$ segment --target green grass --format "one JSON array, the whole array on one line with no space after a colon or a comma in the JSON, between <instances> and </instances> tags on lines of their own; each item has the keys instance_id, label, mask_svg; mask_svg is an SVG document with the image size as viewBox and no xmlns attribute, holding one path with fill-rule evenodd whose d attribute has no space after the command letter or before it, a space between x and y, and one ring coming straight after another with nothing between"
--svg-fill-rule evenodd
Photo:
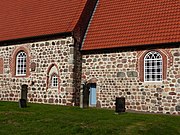
<instances>
[{"instance_id":1,"label":"green grass","mask_svg":"<svg viewBox=\"0 0 180 135\"><path fill-rule=\"evenodd\" d=\"M119 115L115 114L113 110L97 109L81 109L78 107L56 106L54 105L32 104L29 103L27 108L22 108L24 109L18 107L18 103L10 102L0 102L0 135L61 135L69 135L73 134L86 135L112 135L110 134L119 135L176 135L180 135L180 116L161 115L151 114L145 114L125 113Z\"/></svg>"}]
</instances>

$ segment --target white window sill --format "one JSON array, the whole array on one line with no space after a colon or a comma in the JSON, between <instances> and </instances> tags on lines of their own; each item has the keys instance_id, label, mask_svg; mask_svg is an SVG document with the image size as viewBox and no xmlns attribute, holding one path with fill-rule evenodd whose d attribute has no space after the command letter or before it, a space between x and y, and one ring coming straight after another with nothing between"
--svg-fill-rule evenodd
<instances>
[{"instance_id":1,"label":"white window sill","mask_svg":"<svg viewBox=\"0 0 180 135\"><path fill-rule=\"evenodd\" d=\"M15 77L26 77L26 74L16 74Z\"/></svg>"},{"instance_id":2,"label":"white window sill","mask_svg":"<svg viewBox=\"0 0 180 135\"><path fill-rule=\"evenodd\" d=\"M59 88L57 87L50 87L47 89L53 90L57 90Z\"/></svg>"},{"instance_id":3,"label":"white window sill","mask_svg":"<svg viewBox=\"0 0 180 135\"><path fill-rule=\"evenodd\" d=\"M160 85L164 83L161 81L144 81L144 84L155 85Z\"/></svg>"}]
</instances>

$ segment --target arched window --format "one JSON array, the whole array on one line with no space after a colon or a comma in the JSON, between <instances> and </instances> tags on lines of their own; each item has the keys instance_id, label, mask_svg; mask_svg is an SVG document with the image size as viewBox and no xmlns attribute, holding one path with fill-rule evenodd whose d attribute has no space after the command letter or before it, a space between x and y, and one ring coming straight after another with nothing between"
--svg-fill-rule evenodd
<instances>
[{"instance_id":1,"label":"arched window","mask_svg":"<svg viewBox=\"0 0 180 135\"><path fill-rule=\"evenodd\" d=\"M58 87L58 78L56 74L54 74L51 79L51 87Z\"/></svg>"},{"instance_id":2,"label":"arched window","mask_svg":"<svg viewBox=\"0 0 180 135\"><path fill-rule=\"evenodd\" d=\"M148 82L155 82L162 81L163 77L163 62L162 57L160 53L155 51L150 51L152 52L149 52L145 55L144 60L144 80Z\"/></svg>"},{"instance_id":3,"label":"arched window","mask_svg":"<svg viewBox=\"0 0 180 135\"><path fill-rule=\"evenodd\" d=\"M26 67L27 67L26 63L27 59L26 61L27 56L25 52L22 51L18 53L16 57L16 75L18 76L22 76L26 75Z\"/></svg>"},{"instance_id":4,"label":"arched window","mask_svg":"<svg viewBox=\"0 0 180 135\"><path fill-rule=\"evenodd\" d=\"M59 75L58 66L55 64L51 64L48 69L47 72L47 85L46 90L49 90L47 89L51 90L54 89L52 90L56 90L60 91L60 79Z\"/></svg>"}]
</instances>

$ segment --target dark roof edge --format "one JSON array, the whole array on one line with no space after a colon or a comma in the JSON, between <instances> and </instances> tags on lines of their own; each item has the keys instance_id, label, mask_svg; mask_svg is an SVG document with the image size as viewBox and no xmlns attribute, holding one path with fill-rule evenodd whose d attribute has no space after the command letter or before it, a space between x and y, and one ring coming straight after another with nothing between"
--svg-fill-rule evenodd
<instances>
[{"instance_id":1,"label":"dark roof edge","mask_svg":"<svg viewBox=\"0 0 180 135\"><path fill-rule=\"evenodd\" d=\"M93 14L98 1L99 0L87 0L87 1L83 10L83 12L82 12L77 24L76 25L74 29L73 34L79 44L82 45L82 42L83 40L88 27L91 19L92 19Z\"/></svg>"},{"instance_id":2,"label":"dark roof edge","mask_svg":"<svg viewBox=\"0 0 180 135\"><path fill-rule=\"evenodd\" d=\"M36 36L23 38L15 39L10 40L0 41L0 46L12 45L19 44L27 43L31 42L35 42L47 40L51 40L59 38L63 38L74 35L71 33L73 32L65 32L61 33L51 34L46 35Z\"/></svg>"},{"instance_id":3,"label":"dark roof edge","mask_svg":"<svg viewBox=\"0 0 180 135\"><path fill-rule=\"evenodd\" d=\"M106 48L99 49L87 50L81 50L81 52L83 55L90 54L97 54L106 53L110 53L122 51L137 50L137 51L142 50L147 50L147 49L149 50L159 48L159 49L164 48L179 48L180 46L180 42L170 42L172 43L167 43L151 44L142 45L132 46L122 47Z\"/></svg>"},{"instance_id":4,"label":"dark roof edge","mask_svg":"<svg viewBox=\"0 0 180 135\"><path fill-rule=\"evenodd\" d=\"M87 34L90 26L91 25L91 21L92 21L98 5L99 4L99 0L97 0L95 4L95 6L91 16L88 24L86 30L84 34L84 36L82 40L82 41L81 50L83 46L86 39Z\"/></svg>"}]
</instances>

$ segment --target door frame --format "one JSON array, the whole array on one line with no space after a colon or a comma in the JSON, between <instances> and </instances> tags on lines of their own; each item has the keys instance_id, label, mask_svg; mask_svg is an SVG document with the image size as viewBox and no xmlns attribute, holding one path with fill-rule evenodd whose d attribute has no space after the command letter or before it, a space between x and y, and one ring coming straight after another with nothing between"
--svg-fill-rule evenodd
<instances>
[{"instance_id":1,"label":"door frame","mask_svg":"<svg viewBox=\"0 0 180 135\"><path fill-rule=\"evenodd\" d=\"M97 101L97 90L96 83L90 83L89 92L89 107L96 107ZM92 104L91 100L93 100L91 99L95 100L95 104ZM91 96L96 96L94 98ZM94 93L93 94L93 92L94 92Z\"/></svg>"}]
</instances>

